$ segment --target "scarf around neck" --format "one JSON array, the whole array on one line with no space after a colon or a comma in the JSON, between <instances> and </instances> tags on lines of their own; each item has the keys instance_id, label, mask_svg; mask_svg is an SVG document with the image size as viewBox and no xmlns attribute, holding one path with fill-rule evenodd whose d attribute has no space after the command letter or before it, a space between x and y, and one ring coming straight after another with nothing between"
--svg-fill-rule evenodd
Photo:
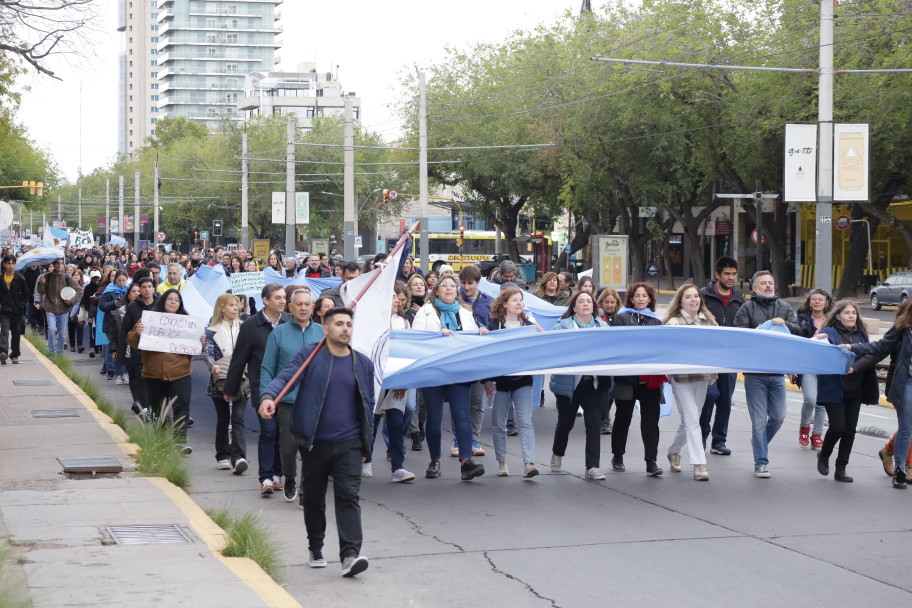
<instances>
[{"instance_id":1,"label":"scarf around neck","mask_svg":"<svg viewBox=\"0 0 912 608\"><path fill-rule=\"evenodd\" d=\"M441 326L452 331L457 331L459 327L458 318L457 316L460 306L459 302L455 301L451 304L445 304L438 298L434 298L434 304L440 314Z\"/></svg>"}]
</instances>

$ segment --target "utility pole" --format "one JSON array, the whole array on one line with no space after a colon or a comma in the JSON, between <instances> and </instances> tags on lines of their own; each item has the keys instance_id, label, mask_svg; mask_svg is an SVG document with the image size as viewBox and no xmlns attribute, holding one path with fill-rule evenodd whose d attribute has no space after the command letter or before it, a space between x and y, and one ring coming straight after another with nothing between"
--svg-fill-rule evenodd
<instances>
[{"instance_id":1,"label":"utility pole","mask_svg":"<svg viewBox=\"0 0 912 608\"><path fill-rule=\"evenodd\" d=\"M762 254L763 248L762 199L763 201L761 180L757 178L756 182L754 195L756 224L756 265L755 272L763 269Z\"/></svg>"},{"instance_id":2,"label":"utility pole","mask_svg":"<svg viewBox=\"0 0 912 608\"><path fill-rule=\"evenodd\" d=\"M428 197L429 193L428 180L426 101L426 85L424 72L419 72L419 81L418 123L419 131L419 198L420 220L420 267L426 273L431 270L429 252L428 211Z\"/></svg>"},{"instance_id":3,"label":"utility pole","mask_svg":"<svg viewBox=\"0 0 912 608\"><path fill-rule=\"evenodd\" d=\"M350 97L345 97L344 114L343 182L344 205L343 222L343 253L345 261L354 260L357 256L354 244L354 239L357 228L357 215L355 207L354 178L354 146L352 102Z\"/></svg>"},{"instance_id":4,"label":"utility pole","mask_svg":"<svg viewBox=\"0 0 912 608\"><path fill-rule=\"evenodd\" d=\"M832 294L832 211L833 189L833 99L834 77L833 54L833 33L834 23L833 2L824 0L820 2L819 91L818 99L819 145L816 216L815 262L815 286Z\"/></svg>"},{"instance_id":5,"label":"utility pole","mask_svg":"<svg viewBox=\"0 0 912 608\"><path fill-rule=\"evenodd\" d=\"M82 192L80 187L78 190L78 229L81 230L82 228Z\"/></svg>"},{"instance_id":6,"label":"utility pole","mask_svg":"<svg viewBox=\"0 0 912 608\"><path fill-rule=\"evenodd\" d=\"M286 219L286 256L290 255L294 256L295 246L295 234L296 208L294 199L295 183L295 116L289 116L287 123L287 149L286 182L286 203L285 207Z\"/></svg>"},{"instance_id":7,"label":"utility pole","mask_svg":"<svg viewBox=\"0 0 912 608\"><path fill-rule=\"evenodd\" d=\"M159 244L159 240L158 236L159 230L159 177L158 154L157 152L154 168L153 195L153 241L156 248Z\"/></svg>"},{"instance_id":8,"label":"utility pole","mask_svg":"<svg viewBox=\"0 0 912 608\"><path fill-rule=\"evenodd\" d=\"M29 230L30 239L33 238L34 234L33 219L33 210L30 209L29 212L30 227Z\"/></svg>"},{"instance_id":9,"label":"utility pole","mask_svg":"<svg viewBox=\"0 0 912 608\"><path fill-rule=\"evenodd\" d=\"M135 173L134 196L134 251L139 252L140 232L140 183L141 175L140 171Z\"/></svg>"},{"instance_id":10,"label":"utility pole","mask_svg":"<svg viewBox=\"0 0 912 608\"><path fill-rule=\"evenodd\" d=\"M242 135L242 174L241 211L242 215L241 222L241 240L243 247L247 250L249 246L248 237L248 225L249 221L248 214L248 174L249 170L248 149L248 137L245 129Z\"/></svg>"},{"instance_id":11,"label":"utility pole","mask_svg":"<svg viewBox=\"0 0 912 608\"><path fill-rule=\"evenodd\" d=\"M125 232L124 219L124 205L125 201L124 192L124 176L120 175L118 180L119 184L118 204L119 206L118 227L118 231L121 237L124 237Z\"/></svg>"},{"instance_id":12,"label":"utility pole","mask_svg":"<svg viewBox=\"0 0 912 608\"><path fill-rule=\"evenodd\" d=\"M59 195L58 194L57 209L57 220L59 223L62 219L61 197L60 195Z\"/></svg>"},{"instance_id":13,"label":"utility pole","mask_svg":"<svg viewBox=\"0 0 912 608\"><path fill-rule=\"evenodd\" d=\"M106 181L105 206L105 229L106 241L110 241L110 196L110 181L109 177Z\"/></svg>"}]
</instances>

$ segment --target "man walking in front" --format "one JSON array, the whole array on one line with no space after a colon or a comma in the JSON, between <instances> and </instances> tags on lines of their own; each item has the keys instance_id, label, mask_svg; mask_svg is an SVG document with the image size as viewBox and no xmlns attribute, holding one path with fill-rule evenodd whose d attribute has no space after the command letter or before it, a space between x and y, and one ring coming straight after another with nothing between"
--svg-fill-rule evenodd
<instances>
[{"instance_id":1,"label":"man walking in front","mask_svg":"<svg viewBox=\"0 0 912 608\"><path fill-rule=\"evenodd\" d=\"M375 403L372 361L350 348L353 312L346 308L336 307L327 311L322 319L327 346L320 350L300 377L292 418L292 431L303 450L302 470L303 476L304 515L309 545L309 565L314 568L326 567L323 551L326 525L325 497L329 476L333 479L335 515L339 540L343 576L352 577L367 569L369 560L359 554L363 540L359 496L361 481L361 465L371 454L371 418ZM276 410L274 399L318 345L307 345L299 351L284 369L264 390L260 404L260 415L265 418L273 416Z\"/></svg>"},{"instance_id":2,"label":"man walking in front","mask_svg":"<svg viewBox=\"0 0 912 608\"><path fill-rule=\"evenodd\" d=\"M768 470L768 446L784 421L786 413L786 388L783 374L745 374L745 389L748 408L752 424L752 444L754 460L754 475L758 478L768 478L772 475ZM792 334L800 334L801 330L794 312L788 303L778 299L775 293L774 278L768 270L760 270L755 273L752 279L752 298L743 304L735 317L734 326L751 329L757 328L768 321L775 325L785 325Z\"/></svg>"}]
</instances>

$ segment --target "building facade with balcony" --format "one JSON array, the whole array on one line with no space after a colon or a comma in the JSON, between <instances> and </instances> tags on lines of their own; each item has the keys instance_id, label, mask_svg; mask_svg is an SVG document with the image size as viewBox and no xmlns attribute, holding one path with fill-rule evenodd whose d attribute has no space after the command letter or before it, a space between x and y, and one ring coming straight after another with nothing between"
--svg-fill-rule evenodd
<instances>
[{"instance_id":1,"label":"building facade with balcony","mask_svg":"<svg viewBox=\"0 0 912 608\"><path fill-rule=\"evenodd\" d=\"M352 100L353 116L356 121L360 120L361 101L354 92L345 92L341 84L331 72L317 72L315 63L298 64L298 72L252 72L246 75L243 96L236 104L236 108L242 118L250 118L261 115L296 116L297 127L301 130L306 131L311 130L314 116L343 116L346 97Z\"/></svg>"},{"instance_id":2,"label":"building facade with balcony","mask_svg":"<svg viewBox=\"0 0 912 608\"><path fill-rule=\"evenodd\" d=\"M118 97L118 153L129 156L138 148L144 145L146 136L154 135L155 123L160 113L158 105L159 86L155 77L157 70L157 47L158 43L157 22L160 0L119 0L118 5L118 31L122 32L123 42L119 60Z\"/></svg>"},{"instance_id":3,"label":"building facade with balcony","mask_svg":"<svg viewBox=\"0 0 912 608\"><path fill-rule=\"evenodd\" d=\"M272 70L279 61L275 54L281 44L276 38L283 30L277 22L281 14L275 9L284 0L158 0L156 24L158 28L157 62L158 108L160 115L174 117L182 116L212 127L221 120L244 118L237 110L238 101L243 98L246 73Z\"/></svg>"}]
</instances>

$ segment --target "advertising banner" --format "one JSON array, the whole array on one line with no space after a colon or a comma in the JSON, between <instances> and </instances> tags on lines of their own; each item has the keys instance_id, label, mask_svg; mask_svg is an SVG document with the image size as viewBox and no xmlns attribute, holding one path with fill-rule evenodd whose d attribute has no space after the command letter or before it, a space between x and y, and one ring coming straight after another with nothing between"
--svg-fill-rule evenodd
<instances>
[{"instance_id":1,"label":"advertising banner","mask_svg":"<svg viewBox=\"0 0 912 608\"><path fill-rule=\"evenodd\" d=\"M816 202L817 193L816 184L817 160L817 125L795 124L785 124L784 193L784 201L789 202Z\"/></svg>"},{"instance_id":2,"label":"advertising banner","mask_svg":"<svg viewBox=\"0 0 912 608\"><path fill-rule=\"evenodd\" d=\"M869 175L869 124L835 124L834 129L834 191L833 201L869 201L868 185Z\"/></svg>"}]
</instances>

